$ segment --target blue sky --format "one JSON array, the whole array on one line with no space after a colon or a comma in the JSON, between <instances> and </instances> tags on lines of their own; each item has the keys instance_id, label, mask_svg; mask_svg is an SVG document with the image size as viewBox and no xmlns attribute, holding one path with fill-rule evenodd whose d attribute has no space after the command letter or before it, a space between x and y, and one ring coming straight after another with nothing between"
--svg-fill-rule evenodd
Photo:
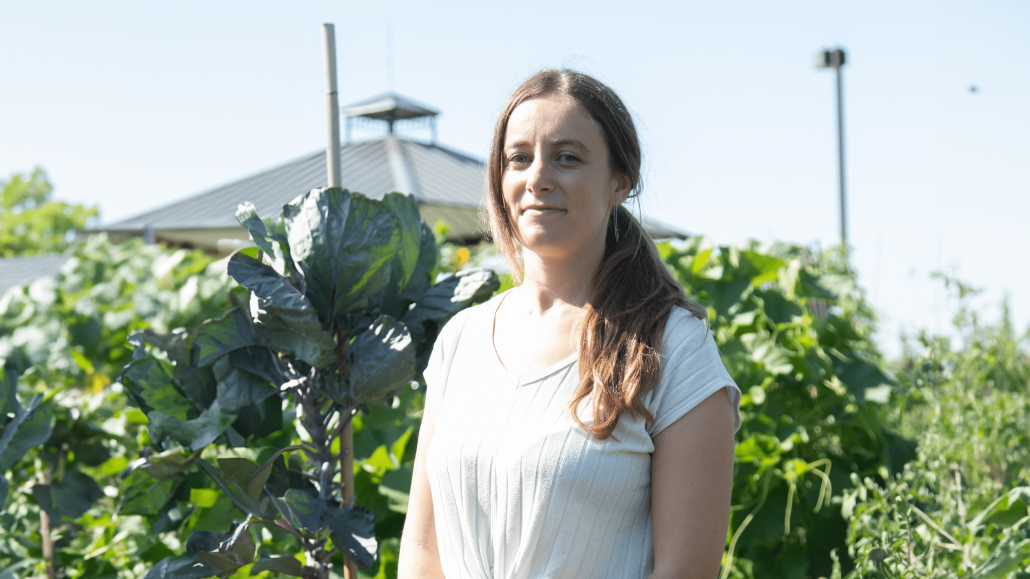
<instances>
[{"instance_id":1,"label":"blue sky","mask_svg":"<svg viewBox=\"0 0 1030 579\"><path fill-rule=\"evenodd\" d=\"M832 71L814 69L814 56L821 48L842 46L849 52L844 74L850 239L862 284L883 316L880 339L887 352L897 353L899 331L947 331L953 306L929 273L940 268L986 290L979 303L989 318L1008 294L1019 329L1030 325L1030 275L1026 257L1030 191L1030 1L782 2L388 2L366 3L298 1L55 2L0 0L0 176L40 165L48 170L59 198L100 206L104 221L116 220L324 147L325 129L320 23L337 25L341 103L346 104L392 89L441 109L439 142L482 158L499 105L520 80L544 65L571 66L594 74L618 90L638 118L648 157L643 212L724 244L755 238L830 246L838 240L835 89Z\"/></svg>"}]
</instances>

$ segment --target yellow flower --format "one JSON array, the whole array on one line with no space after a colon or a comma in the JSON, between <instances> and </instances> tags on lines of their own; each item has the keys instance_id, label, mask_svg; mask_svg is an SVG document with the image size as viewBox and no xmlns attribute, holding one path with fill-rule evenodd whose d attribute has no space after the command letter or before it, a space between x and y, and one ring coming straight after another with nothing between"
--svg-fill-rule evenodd
<instances>
[{"instance_id":1,"label":"yellow flower","mask_svg":"<svg viewBox=\"0 0 1030 579\"><path fill-rule=\"evenodd\" d=\"M460 247L455 253L455 263L457 266L461 266L469 262L470 258L470 250L466 247Z\"/></svg>"}]
</instances>

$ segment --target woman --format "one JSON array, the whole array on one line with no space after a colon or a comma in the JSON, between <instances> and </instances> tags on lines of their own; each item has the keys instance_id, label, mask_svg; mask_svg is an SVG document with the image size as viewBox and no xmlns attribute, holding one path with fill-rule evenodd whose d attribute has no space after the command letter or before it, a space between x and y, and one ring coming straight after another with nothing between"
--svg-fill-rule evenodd
<instances>
[{"instance_id":1,"label":"woman","mask_svg":"<svg viewBox=\"0 0 1030 579\"><path fill-rule=\"evenodd\" d=\"M525 81L509 98L496 124L488 166L488 209L493 239L520 285L458 315L443 328L425 373L428 389L399 561L399 577L465 579L613 579L710 578L717 575L727 532L732 473L734 431L739 427L739 390L727 373L704 321L705 309L687 300L639 223L621 204L639 191L641 151L632 119L617 94L599 81L574 71L545 69Z\"/></svg>"}]
</instances>

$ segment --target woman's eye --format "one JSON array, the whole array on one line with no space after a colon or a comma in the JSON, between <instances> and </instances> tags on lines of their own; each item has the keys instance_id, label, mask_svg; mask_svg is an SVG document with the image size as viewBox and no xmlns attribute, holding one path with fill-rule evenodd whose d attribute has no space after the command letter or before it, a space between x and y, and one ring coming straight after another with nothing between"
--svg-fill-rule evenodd
<instances>
[{"instance_id":1,"label":"woman's eye","mask_svg":"<svg viewBox=\"0 0 1030 579\"><path fill-rule=\"evenodd\" d=\"M523 164L528 162L528 156L523 154L516 154L509 157L509 162L513 164Z\"/></svg>"},{"instance_id":2,"label":"woman's eye","mask_svg":"<svg viewBox=\"0 0 1030 579\"><path fill-rule=\"evenodd\" d=\"M559 161L563 163L574 163L579 162L579 158L569 153L564 153L559 156Z\"/></svg>"}]
</instances>

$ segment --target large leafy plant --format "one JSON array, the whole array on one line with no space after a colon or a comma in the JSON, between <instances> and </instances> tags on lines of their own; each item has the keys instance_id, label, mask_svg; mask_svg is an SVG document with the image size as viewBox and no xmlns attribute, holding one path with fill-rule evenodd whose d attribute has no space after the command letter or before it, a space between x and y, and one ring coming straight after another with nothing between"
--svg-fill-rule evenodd
<instances>
[{"instance_id":1,"label":"large leafy plant","mask_svg":"<svg viewBox=\"0 0 1030 579\"><path fill-rule=\"evenodd\" d=\"M920 450L920 460L907 464L903 472L883 483L867 477L862 481L855 475L854 488L845 493L843 513L849 520L848 552L858 563L848 578L875 577L898 579L967 577L971 579L1030 579L1030 486L1015 487L1003 492L986 492L982 486L967 487L960 472L952 470L946 456L935 454L941 447L932 435L920 437L926 448ZM993 496L994 500L986 503L985 496Z\"/></svg>"},{"instance_id":2,"label":"large leafy plant","mask_svg":"<svg viewBox=\"0 0 1030 579\"><path fill-rule=\"evenodd\" d=\"M666 262L690 295L708 307L712 331L729 372L745 393L741 402L742 426L738 436L730 533L721 576L766 578L828 576L833 568L833 550L844 551L847 525L839 509L840 491L851 486L850 473L885 478L913 457L913 444L890 431L883 425L883 409L896 382L884 369L871 340L872 318L842 254L816 254L802 248L779 243L716 247L702 237L659 245Z\"/></svg>"},{"instance_id":3,"label":"large leafy plant","mask_svg":"<svg viewBox=\"0 0 1030 579\"><path fill-rule=\"evenodd\" d=\"M198 468L215 482L216 491L191 487L190 502L221 510L211 515L234 524L209 530L198 524L185 543L185 554L162 559L147 576L189 578L227 576L249 566L251 574L267 571L322 579L347 559L367 568L377 557L373 511L356 503L350 460L343 439L356 414L372 405L393 406L409 396L396 397L415 384L426 363L438 329L456 312L493 294L498 283L490 270L468 270L431 278L438 263L438 247L413 198L393 193L378 201L337 188L309 191L284 207L279 221L261 220L251 205L242 205L236 217L250 232L257 248L240 251L230 258L227 273L247 291L236 292L233 308L195 330L168 333L144 332L131 338L136 350L122 377L133 402L147 415L154 451L137 461L123 484L121 513L145 513L157 526L180 524L184 517L180 487ZM403 454L403 444L391 454Z\"/></svg>"},{"instance_id":4,"label":"large leafy plant","mask_svg":"<svg viewBox=\"0 0 1030 579\"><path fill-rule=\"evenodd\" d=\"M886 482L865 478L844 496L844 513L849 521L848 551L858 564L849 577L960 577L1001 579L1030 578L1030 352L1027 348L1030 334L1016 335L1004 303L999 322L984 325L968 300L978 292L959 281L945 277L945 284L954 289L959 301L954 330L959 342L923 334L909 344L899 367L900 388L894 394L888 420L901 431L918 438L920 458Z\"/></svg>"},{"instance_id":5,"label":"large leafy plant","mask_svg":"<svg viewBox=\"0 0 1030 579\"><path fill-rule=\"evenodd\" d=\"M134 240L115 246L101 234L71 245L60 274L10 289L0 300L0 402L4 407L0 421L6 435L0 469L0 517L0 574L4 576L108 576L118 572L124 577L134 577L141 565L159 553L160 540L133 517L113 517L119 475L136 456L146 420L140 411L127 407L120 385L111 381L133 357L125 337L149 326L163 331L182 325L192 326L228 307L229 280L225 277L225 265L198 251L172 250Z\"/></svg>"}]
</instances>

